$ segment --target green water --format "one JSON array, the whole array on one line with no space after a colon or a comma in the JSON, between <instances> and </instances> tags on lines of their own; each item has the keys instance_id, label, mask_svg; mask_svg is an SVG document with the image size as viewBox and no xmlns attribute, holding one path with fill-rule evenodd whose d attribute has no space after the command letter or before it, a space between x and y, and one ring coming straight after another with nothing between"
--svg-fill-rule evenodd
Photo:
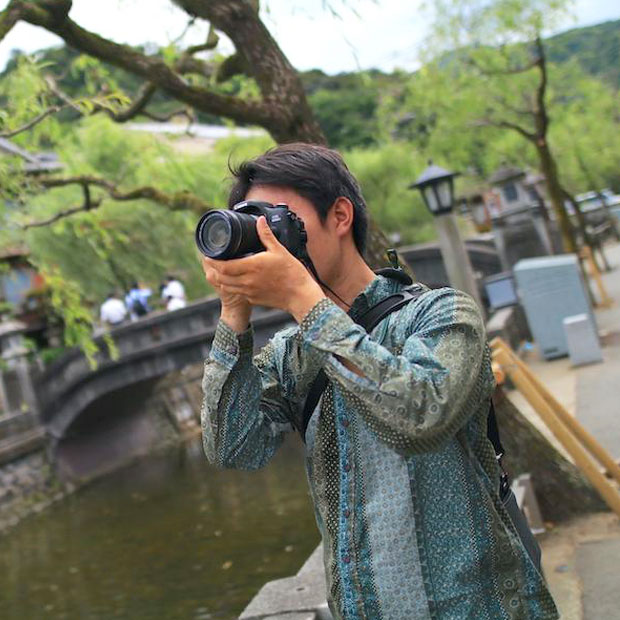
<instances>
[{"instance_id":1,"label":"green water","mask_svg":"<svg viewBox=\"0 0 620 620\"><path fill-rule=\"evenodd\" d=\"M294 574L317 544L318 536L309 499L298 441L285 446L267 468L257 472L216 471L205 462L199 441L143 460L91 484L39 514L27 519L0 539L0 616L1 620L50 619L234 619L265 581Z\"/></svg>"}]
</instances>

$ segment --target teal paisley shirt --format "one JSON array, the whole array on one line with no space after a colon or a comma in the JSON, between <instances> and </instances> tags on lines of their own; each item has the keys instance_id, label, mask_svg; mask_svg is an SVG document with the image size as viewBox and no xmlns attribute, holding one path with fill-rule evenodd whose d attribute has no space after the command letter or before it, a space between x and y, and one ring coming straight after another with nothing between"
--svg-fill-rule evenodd
<instances>
[{"instance_id":1,"label":"teal paisley shirt","mask_svg":"<svg viewBox=\"0 0 620 620\"><path fill-rule=\"evenodd\" d=\"M452 289L425 290L419 298L383 320L369 335L351 319L403 286L396 281L378 275L354 301L349 315L328 299L320 300L299 325L281 330L254 358L252 329L239 336L220 321L204 371L202 422L204 450L210 462L224 468L256 469L266 464L281 444L285 433L300 425L304 400L319 369L324 369L330 382L309 423L306 439L306 468L318 526L323 536L329 605L335 618L346 620L481 620L554 619L559 617L544 582L525 552L497 494L499 475L492 445L486 437L486 421L494 383L481 315L469 296ZM347 360L362 372L361 376L346 368L340 360Z\"/></svg>"}]
</instances>

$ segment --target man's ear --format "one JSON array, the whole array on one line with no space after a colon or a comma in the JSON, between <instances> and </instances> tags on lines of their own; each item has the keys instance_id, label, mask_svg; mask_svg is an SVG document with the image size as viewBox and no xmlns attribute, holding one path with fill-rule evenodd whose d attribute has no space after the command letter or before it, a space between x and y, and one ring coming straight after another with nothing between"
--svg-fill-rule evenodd
<instances>
[{"instance_id":1,"label":"man's ear","mask_svg":"<svg viewBox=\"0 0 620 620\"><path fill-rule=\"evenodd\" d=\"M352 232L354 213L354 208L352 203L347 197L340 197L335 200L330 211L330 213L335 230L338 235L344 237L351 231Z\"/></svg>"}]
</instances>

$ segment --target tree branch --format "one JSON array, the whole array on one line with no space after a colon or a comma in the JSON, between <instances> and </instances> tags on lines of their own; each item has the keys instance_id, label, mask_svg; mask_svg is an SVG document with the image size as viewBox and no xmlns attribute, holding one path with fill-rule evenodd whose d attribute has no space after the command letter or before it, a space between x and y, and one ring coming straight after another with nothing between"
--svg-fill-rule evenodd
<instances>
[{"instance_id":1,"label":"tree branch","mask_svg":"<svg viewBox=\"0 0 620 620\"><path fill-rule=\"evenodd\" d=\"M160 58L147 56L128 46L114 43L82 28L69 18L60 19L38 5L27 3L22 13L23 19L58 35L71 47L142 77L173 97L198 109L210 113L225 116L239 122L259 124L266 127L273 124L277 117L276 110L261 102L216 93L206 88L192 86Z\"/></svg>"},{"instance_id":2,"label":"tree branch","mask_svg":"<svg viewBox=\"0 0 620 620\"><path fill-rule=\"evenodd\" d=\"M546 58L543 45L540 37L537 37L535 43L538 56L537 64L540 72L540 79L535 98L535 113L538 132L542 137L546 136L549 122L545 104L545 98L548 78L547 75Z\"/></svg>"},{"instance_id":3,"label":"tree branch","mask_svg":"<svg viewBox=\"0 0 620 620\"><path fill-rule=\"evenodd\" d=\"M102 109L116 122L121 123L127 122L129 120L140 114L145 114L145 109L157 89L156 85L151 82L145 82L140 88L136 97L128 107L118 112L115 112L109 109L98 106L98 111Z\"/></svg>"},{"instance_id":4,"label":"tree branch","mask_svg":"<svg viewBox=\"0 0 620 620\"><path fill-rule=\"evenodd\" d=\"M102 199L91 200L89 196L81 206L61 211L46 220L35 221L21 226L24 231L32 228L48 226L60 220L80 212L89 211L99 207L102 203Z\"/></svg>"},{"instance_id":5,"label":"tree branch","mask_svg":"<svg viewBox=\"0 0 620 620\"><path fill-rule=\"evenodd\" d=\"M194 116L190 109L186 108L177 109L165 115L158 115L145 109L157 89L156 85L151 82L147 82L141 86L134 101L127 107L117 112L106 106L100 104L93 100L94 108L93 113L104 112L114 121L120 123L124 123L140 115L144 116L158 122L166 122L176 116L180 115L185 116L190 124L194 121ZM84 112L72 101L70 97L59 88L52 76L46 76L46 81L52 93L60 99L65 102L65 106L70 106L77 110L81 115Z\"/></svg>"},{"instance_id":6,"label":"tree branch","mask_svg":"<svg viewBox=\"0 0 620 620\"><path fill-rule=\"evenodd\" d=\"M0 13L0 40L1 42L4 38L11 30L21 18L22 14L21 2L14 0L11 1L5 10Z\"/></svg>"},{"instance_id":7,"label":"tree branch","mask_svg":"<svg viewBox=\"0 0 620 620\"><path fill-rule=\"evenodd\" d=\"M213 207L203 199L188 191L181 191L170 194L151 186L141 186L128 191L121 191L113 182L99 177L88 175L81 176L40 178L38 182L41 187L48 189L73 185L98 187L106 191L111 198L118 201L127 201L141 199L148 199L167 207L172 210L189 210L200 215Z\"/></svg>"},{"instance_id":8,"label":"tree branch","mask_svg":"<svg viewBox=\"0 0 620 620\"><path fill-rule=\"evenodd\" d=\"M500 96L494 96L493 98L497 103L510 112L520 116L533 116L534 112L529 109L519 108L514 106L507 101L504 97Z\"/></svg>"},{"instance_id":9,"label":"tree branch","mask_svg":"<svg viewBox=\"0 0 620 620\"><path fill-rule=\"evenodd\" d=\"M10 138L32 128L49 116L58 112L68 106L64 105L54 105L56 106L51 106L23 125L13 130L2 132L0 134L0 138Z\"/></svg>"},{"instance_id":10,"label":"tree branch","mask_svg":"<svg viewBox=\"0 0 620 620\"><path fill-rule=\"evenodd\" d=\"M199 59L195 58L190 55L184 54L176 61L174 67L177 72L181 74L194 74L209 78L214 74L214 67L210 64Z\"/></svg>"},{"instance_id":11,"label":"tree branch","mask_svg":"<svg viewBox=\"0 0 620 620\"><path fill-rule=\"evenodd\" d=\"M476 60L473 57L469 56L467 62L479 71L483 75L491 77L493 76L518 74L527 72L539 64L539 58L533 58L532 61L524 65L502 69L493 70L484 67Z\"/></svg>"},{"instance_id":12,"label":"tree branch","mask_svg":"<svg viewBox=\"0 0 620 620\"><path fill-rule=\"evenodd\" d=\"M195 121L195 117L190 108L179 108L167 114L157 114L150 112L146 110L140 114L154 121L161 123L165 123L169 121L176 116L184 116L188 122L188 126L192 124Z\"/></svg>"},{"instance_id":13,"label":"tree branch","mask_svg":"<svg viewBox=\"0 0 620 620\"><path fill-rule=\"evenodd\" d=\"M537 137L535 134L528 131L519 125L508 121L491 119L485 118L487 119L480 119L474 122L472 126L484 127L482 126L501 128L510 129L517 132L530 141L535 143L537 141Z\"/></svg>"}]
</instances>

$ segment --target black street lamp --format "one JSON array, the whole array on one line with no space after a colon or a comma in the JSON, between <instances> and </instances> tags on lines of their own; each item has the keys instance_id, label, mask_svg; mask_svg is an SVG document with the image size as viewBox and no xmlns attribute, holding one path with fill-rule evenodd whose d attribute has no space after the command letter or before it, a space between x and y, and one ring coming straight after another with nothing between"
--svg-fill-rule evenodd
<instances>
[{"instance_id":1,"label":"black street lamp","mask_svg":"<svg viewBox=\"0 0 620 620\"><path fill-rule=\"evenodd\" d=\"M433 215L438 235L438 241L443 261L449 281L452 286L469 294L484 312L477 285L466 248L460 236L455 216L452 211L454 204L454 178L460 174L452 172L435 165L429 160L429 166L409 188L414 189L419 189L427 207Z\"/></svg>"},{"instance_id":2,"label":"black street lamp","mask_svg":"<svg viewBox=\"0 0 620 620\"><path fill-rule=\"evenodd\" d=\"M430 212L434 215L438 215L450 213L454 205L454 179L461 173L455 172L451 172L439 166L435 165L429 160L429 165L418 178L415 182L408 186L411 189L419 189L423 197L425 203Z\"/></svg>"}]
</instances>

